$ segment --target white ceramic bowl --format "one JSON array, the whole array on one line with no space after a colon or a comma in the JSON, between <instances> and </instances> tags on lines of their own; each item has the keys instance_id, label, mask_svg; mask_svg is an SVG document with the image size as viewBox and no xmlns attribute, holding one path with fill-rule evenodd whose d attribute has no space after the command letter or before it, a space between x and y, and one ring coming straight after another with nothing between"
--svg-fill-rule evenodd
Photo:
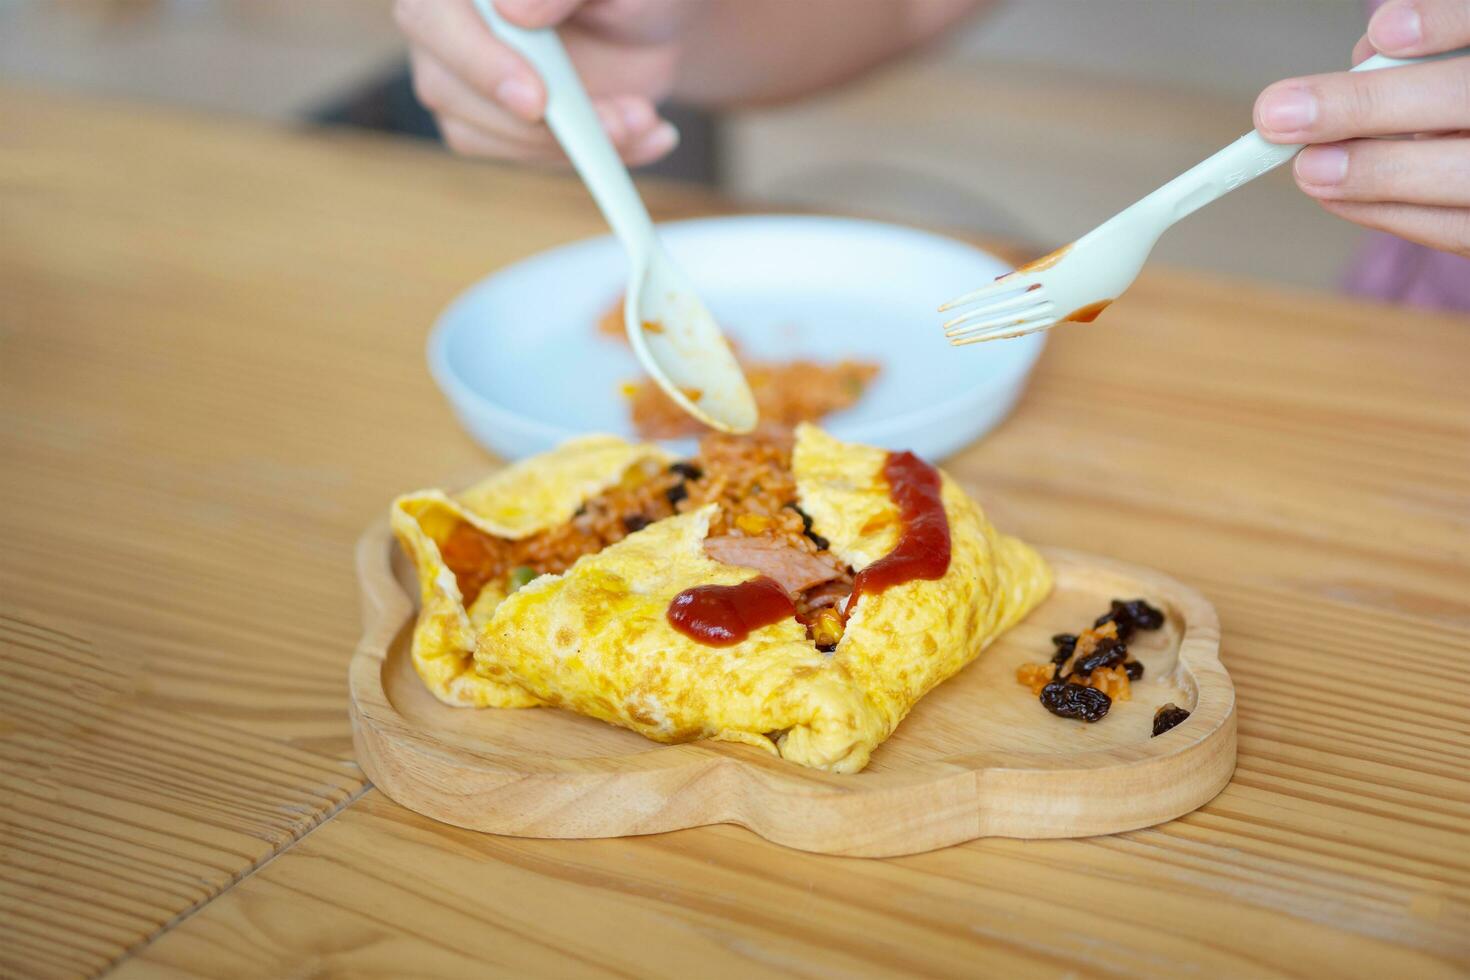
<instances>
[{"instance_id":1,"label":"white ceramic bowl","mask_svg":"<svg viewBox=\"0 0 1470 980\"><path fill-rule=\"evenodd\" d=\"M662 224L660 233L670 252L687 271L716 317L745 354L759 358L869 359L882 364L882 373L854 408L827 418L824 425L840 438L942 459L990 430L1009 412L1044 344L1044 334L955 349L942 338L936 304L988 282L1010 266L973 246L928 233L876 222L813 216L741 216ZM508 459L539 453L576 434L597 431L633 436L619 383L642 375L627 345L598 334L595 323L622 292L627 262L614 239L605 236L553 249L502 269L465 292L442 314L429 339L429 369L467 430L482 445ZM688 453L693 441L669 444Z\"/></svg>"}]
</instances>

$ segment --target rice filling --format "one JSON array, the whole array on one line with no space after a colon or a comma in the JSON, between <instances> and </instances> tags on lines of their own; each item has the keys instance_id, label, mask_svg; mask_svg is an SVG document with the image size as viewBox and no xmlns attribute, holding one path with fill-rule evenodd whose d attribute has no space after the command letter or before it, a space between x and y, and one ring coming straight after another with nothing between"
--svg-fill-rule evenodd
<instances>
[{"instance_id":1,"label":"rice filling","mask_svg":"<svg viewBox=\"0 0 1470 980\"><path fill-rule=\"evenodd\" d=\"M788 433L753 436L706 435L695 458L663 468L652 464L631 469L619 484L589 499L570 521L516 541L491 535L465 521L459 522L440 546L442 559L453 573L467 608L488 584L500 584L507 593L541 575L563 573L582 556L596 553L657 521L713 503L718 505L703 547L716 561L756 570L778 582L792 596L798 618L820 649L831 650L842 635L841 604L853 590L854 570L829 550L827 541L811 531L811 520L799 507L792 463L793 437Z\"/></svg>"}]
</instances>

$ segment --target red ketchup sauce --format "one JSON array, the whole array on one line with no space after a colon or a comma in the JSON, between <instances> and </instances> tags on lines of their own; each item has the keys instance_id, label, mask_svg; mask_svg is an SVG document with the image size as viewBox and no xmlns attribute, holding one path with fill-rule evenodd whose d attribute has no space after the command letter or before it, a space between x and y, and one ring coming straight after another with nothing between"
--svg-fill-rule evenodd
<instances>
[{"instance_id":1,"label":"red ketchup sauce","mask_svg":"<svg viewBox=\"0 0 1470 980\"><path fill-rule=\"evenodd\" d=\"M796 611L793 601L781 585L769 577L762 576L733 586L706 585L685 590L674 598L667 611L667 619L674 628L701 643L714 646L729 646L745 640L752 631L794 616Z\"/></svg>"},{"instance_id":2,"label":"red ketchup sauce","mask_svg":"<svg viewBox=\"0 0 1470 980\"><path fill-rule=\"evenodd\" d=\"M899 541L891 552L858 573L846 609L849 614L862 594L874 594L915 579L935 580L946 574L951 558L950 528L942 502L939 471L909 452L888 454L883 470L891 500L899 507L901 527ZM733 586L707 585L679 592L668 608L667 619L676 630L706 645L727 646L742 642L752 631L796 615L795 603L779 583L764 575Z\"/></svg>"},{"instance_id":3,"label":"red ketchup sauce","mask_svg":"<svg viewBox=\"0 0 1470 980\"><path fill-rule=\"evenodd\" d=\"M941 499L941 479L937 470L910 452L889 453L883 471L890 487L890 499L899 507L901 524L899 541L893 550L858 573L846 609L849 615L862 595L873 594L915 579L934 580L944 576L951 560L951 540L949 524Z\"/></svg>"}]
</instances>

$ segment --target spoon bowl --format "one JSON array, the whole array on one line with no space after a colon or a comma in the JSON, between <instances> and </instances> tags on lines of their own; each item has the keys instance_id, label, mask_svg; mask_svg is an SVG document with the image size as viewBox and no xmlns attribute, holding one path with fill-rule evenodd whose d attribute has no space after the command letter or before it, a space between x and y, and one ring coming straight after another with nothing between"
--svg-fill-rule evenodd
<instances>
[{"instance_id":1,"label":"spoon bowl","mask_svg":"<svg viewBox=\"0 0 1470 980\"><path fill-rule=\"evenodd\" d=\"M656 239L649 242L646 262L634 267L624 305L625 327L634 352L641 362L659 365L658 384L687 412L710 426L726 431L749 432L757 425L757 410L754 399L728 343L711 314L679 268Z\"/></svg>"}]
</instances>

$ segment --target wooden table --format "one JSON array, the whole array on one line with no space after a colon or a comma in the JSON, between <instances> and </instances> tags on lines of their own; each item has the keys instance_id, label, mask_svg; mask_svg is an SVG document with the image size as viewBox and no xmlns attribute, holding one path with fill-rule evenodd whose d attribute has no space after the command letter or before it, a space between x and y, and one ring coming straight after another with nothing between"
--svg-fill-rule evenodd
<instances>
[{"instance_id":1,"label":"wooden table","mask_svg":"<svg viewBox=\"0 0 1470 980\"><path fill-rule=\"evenodd\" d=\"M492 268L601 228L585 193L569 180L453 160L428 148L362 137L288 131L5 90L0 100L0 975L247 975L388 974L857 975L883 973L1452 976L1470 968L1470 496L1470 321L1154 270L1096 327L1058 331L1016 416L949 466L979 487L996 522L1030 538L1155 565L1203 589L1223 614L1225 661L1239 686L1240 760L1234 783L1199 813L1154 829L1086 841L991 840L898 860L839 859L783 850L731 826L636 839L556 842L494 838L432 824L374 792L351 760L344 671L359 628L350 545L395 492L490 465L455 423L425 375L425 328L454 292ZM725 208L691 193L656 187L651 198L663 218Z\"/></svg>"}]
</instances>

